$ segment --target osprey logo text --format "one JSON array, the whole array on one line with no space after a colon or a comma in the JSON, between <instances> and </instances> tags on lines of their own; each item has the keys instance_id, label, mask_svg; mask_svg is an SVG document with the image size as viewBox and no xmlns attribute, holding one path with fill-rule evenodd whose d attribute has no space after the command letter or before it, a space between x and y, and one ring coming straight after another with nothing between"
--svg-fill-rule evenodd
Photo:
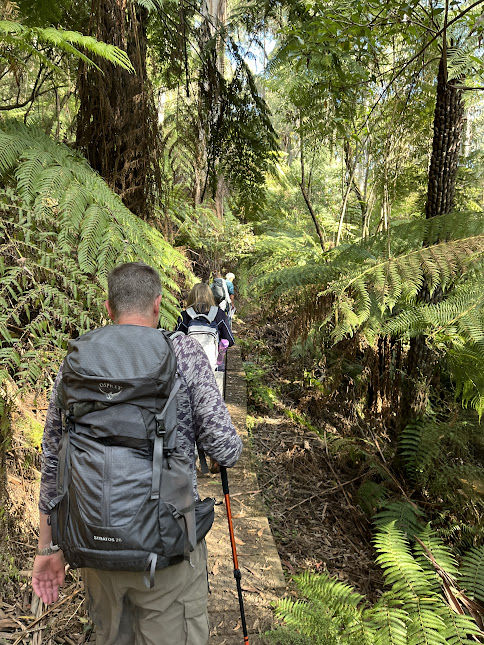
<instances>
[{"instance_id":1,"label":"osprey logo text","mask_svg":"<svg viewBox=\"0 0 484 645\"><path fill-rule=\"evenodd\" d=\"M106 397L109 400L113 399L116 396L120 394L123 386L104 382L99 384L99 389Z\"/></svg>"}]
</instances>

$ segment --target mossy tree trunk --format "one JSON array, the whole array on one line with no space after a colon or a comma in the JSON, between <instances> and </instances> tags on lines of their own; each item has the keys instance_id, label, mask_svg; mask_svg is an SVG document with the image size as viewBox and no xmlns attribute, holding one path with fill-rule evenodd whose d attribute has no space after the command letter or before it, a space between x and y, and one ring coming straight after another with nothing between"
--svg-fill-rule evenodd
<instances>
[{"instance_id":1,"label":"mossy tree trunk","mask_svg":"<svg viewBox=\"0 0 484 645\"><path fill-rule=\"evenodd\" d=\"M86 155L90 163L120 196L127 207L142 218L149 219L159 177L158 159L159 155L156 106L148 83L146 62L147 42L146 27L148 12L132 0L92 0L90 33L99 40L119 47L127 52L135 70L135 74L100 59L95 60L100 69L81 65L78 82L78 91L80 107L77 119L77 144Z\"/></svg>"}]
</instances>

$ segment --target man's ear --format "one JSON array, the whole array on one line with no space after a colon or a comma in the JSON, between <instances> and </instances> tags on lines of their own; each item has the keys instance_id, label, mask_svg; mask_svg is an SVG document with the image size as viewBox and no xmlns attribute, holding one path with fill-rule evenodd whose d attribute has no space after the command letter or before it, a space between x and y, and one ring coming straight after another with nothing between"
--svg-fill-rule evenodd
<instances>
[{"instance_id":1,"label":"man's ear","mask_svg":"<svg viewBox=\"0 0 484 645\"><path fill-rule=\"evenodd\" d=\"M115 319L112 308L111 307L108 300L107 299L104 303L105 306L107 310L109 316L111 320L115 321Z\"/></svg>"},{"instance_id":2,"label":"man's ear","mask_svg":"<svg viewBox=\"0 0 484 645\"><path fill-rule=\"evenodd\" d=\"M159 317L160 305L162 297L160 294L155 300L153 306L153 319L152 326L157 329L159 322Z\"/></svg>"},{"instance_id":3,"label":"man's ear","mask_svg":"<svg viewBox=\"0 0 484 645\"><path fill-rule=\"evenodd\" d=\"M159 316L160 304L161 304L162 296L161 294L155 299L154 304L153 313L157 316Z\"/></svg>"}]
</instances>

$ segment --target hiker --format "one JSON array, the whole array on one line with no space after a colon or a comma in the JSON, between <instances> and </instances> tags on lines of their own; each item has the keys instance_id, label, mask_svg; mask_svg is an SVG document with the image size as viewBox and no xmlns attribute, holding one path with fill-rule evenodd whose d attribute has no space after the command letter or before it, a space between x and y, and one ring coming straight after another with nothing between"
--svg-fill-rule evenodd
<instances>
[{"instance_id":1,"label":"hiker","mask_svg":"<svg viewBox=\"0 0 484 645\"><path fill-rule=\"evenodd\" d=\"M220 307L216 306L212 291L206 283L198 283L193 287L188 296L185 310L181 312L177 322L176 331L181 331L186 334L190 334L190 329L192 326L192 321L196 318L196 314L208 315L212 306L218 311L212 312L215 314L213 320L210 321L216 329L218 333L218 341L226 340L228 343L227 347L233 346L235 340L227 317Z\"/></svg>"},{"instance_id":2,"label":"hiker","mask_svg":"<svg viewBox=\"0 0 484 645\"><path fill-rule=\"evenodd\" d=\"M235 341L228 318L220 308L216 306L212 292L209 286L204 283L198 283L192 288L187 299L187 307L178 318L176 330L192 336L201 344L215 373L215 379L223 396L224 387L224 375L225 353L228 347L232 346Z\"/></svg>"},{"instance_id":3,"label":"hiker","mask_svg":"<svg viewBox=\"0 0 484 645\"><path fill-rule=\"evenodd\" d=\"M232 272L228 272L225 277L225 281L230 299L231 307L231 318L233 318L235 314L236 309L234 303L234 299L235 291L233 281L235 280L235 276Z\"/></svg>"},{"instance_id":4,"label":"hiker","mask_svg":"<svg viewBox=\"0 0 484 645\"><path fill-rule=\"evenodd\" d=\"M140 261L117 266L108 276L107 312L115 324L96 329L70 342L68 351L55 381L44 428L40 501L40 526L38 548L32 575L33 589L47 605L56 601L64 579L65 559L72 567L81 567L89 610L96 629L96 645L207 644L209 634L207 608L207 556L205 539L199 540L198 509L209 524L199 529L204 536L211 524L204 505L210 498L199 503L195 465L195 443L225 468L236 464L242 447L203 350L193 338L157 330L161 297L161 284L158 272Z\"/></svg>"},{"instance_id":5,"label":"hiker","mask_svg":"<svg viewBox=\"0 0 484 645\"><path fill-rule=\"evenodd\" d=\"M213 281L209 287L212 291L215 303L226 315L229 321L231 327L231 302L225 279L222 278L220 273L215 273Z\"/></svg>"}]
</instances>

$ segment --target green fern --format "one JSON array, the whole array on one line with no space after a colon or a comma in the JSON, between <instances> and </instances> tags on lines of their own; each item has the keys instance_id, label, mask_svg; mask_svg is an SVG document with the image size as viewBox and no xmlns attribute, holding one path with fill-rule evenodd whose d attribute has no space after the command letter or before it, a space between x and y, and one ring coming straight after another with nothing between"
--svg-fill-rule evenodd
<instances>
[{"instance_id":1,"label":"green fern","mask_svg":"<svg viewBox=\"0 0 484 645\"><path fill-rule=\"evenodd\" d=\"M484 441L481 428L476 418L446 422L426 417L410 424L403 430L399 439L398 452L402 457L409 479L425 500L439 500L446 513L438 523L441 529L446 529L448 521L456 516L460 517L459 532L453 539L456 544L467 542L469 535L474 539L483 533L479 519L484 511L484 490L482 486L484 475L480 456L484 449Z\"/></svg>"},{"instance_id":2,"label":"green fern","mask_svg":"<svg viewBox=\"0 0 484 645\"><path fill-rule=\"evenodd\" d=\"M94 55L104 58L132 72L134 69L126 53L117 47L101 42L90 36L83 35L78 32L64 30L51 27L44 28L36 27L28 27L12 20L0 20L0 41L10 46L18 47L35 56L48 67L55 68L55 66L48 57L39 49L39 44L43 45L52 46L60 50L64 51L89 64L97 67L93 61L80 50L83 49ZM0 50L0 61L10 63Z\"/></svg>"},{"instance_id":3,"label":"green fern","mask_svg":"<svg viewBox=\"0 0 484 645\"><path fill-rule=\"evenodd\" d=\"M484 546L480 546L472 549L464 556L460 572L459 583L473 599L484 603Z\"/></svg>"},{"instance_id":4,"label":"green fern","mask_svg":"<svg viewBox=\"0 0 484 645\"><path fill-rule=\"evenodd\" d=\"M373 522L376 527L383 530L387 525L395 526L404 534L411 537L421 532L424 515L423 511L415 504L405 500L403 501L385 501L380 504L380 511L373 517Z\"/></svg>"},{"instance_id":5,"label":"green fern","mask_svg":"<svg viewBox=\"0 0 484 645\"><path fill-rule=\"evenodd\" d=\"M286 598L277 603L276 614L290 627L288 640L284 640L284 627L272 634L271 641L278 643L323 643L327 645L353 644L392 645L471 645L482 633L471 617L454 613L446 603L436 571L423 548L416 544L413 551L403 533L391 523L376 530L375 545L379 554L377 561L383 566L386 582L390 587L372 607L366 602L365 598L346 585L324 574L311 574L307 572L294 578L303 599L293 600ZM421 534L422 541L449 578L456 574L456 560L428 526ZM475 573L481 564L473 563L469 569L471 582L475 582ZM482 552L476 555L476 561L482 562ZM297 640L297 634L302 635L302 640Z\"/></svg>"},{"instance_id":6,"label":"green fern","mask_svg":"<svg viewBox=\"0 0 484 645\"><path fill-rule=\"evenodd\" d=\"M1 351L2 377L13 376L18 383L38 383L43 370L59 359L59 353L65 346L68 338L103 323L104 319L102 304L105 297L107 274L117 263L140 259L159 269L164 289L161 314L161 325L169 328L174 325L178 312L175 294L178 289L175 279L179 273L188 273L185 259L166 242L160 233L133 215L80 155L48 138L41 130L28 128L22 124L11 122L0 129L0 173L9 181L11 188L0 194L1 230L0 261L0 335L4 340Z\"/></svg>"}]
</instances>

